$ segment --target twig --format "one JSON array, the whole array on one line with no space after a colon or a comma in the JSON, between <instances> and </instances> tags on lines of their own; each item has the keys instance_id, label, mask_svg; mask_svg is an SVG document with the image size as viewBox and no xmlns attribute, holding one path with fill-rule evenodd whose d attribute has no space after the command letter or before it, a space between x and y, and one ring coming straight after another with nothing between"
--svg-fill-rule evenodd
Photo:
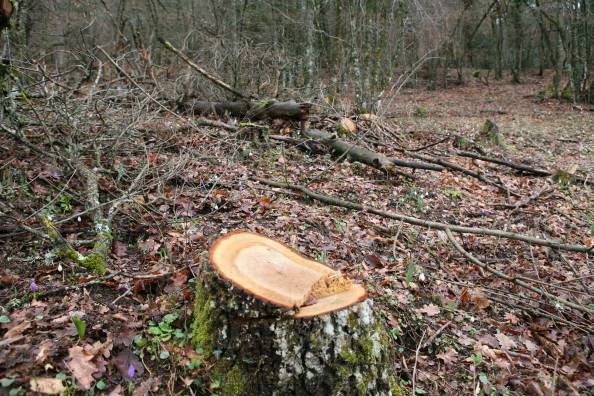
<instances>
[{"instance_id":1,"label":"twig","mask_svg":"<svg viewBox=\"0 0 594 396\"><path fill-rule=\"evenodd\" d=\"M416 393L416 376L418 359L419 353L421 348L423 344L423 339L426 333L426 329L422 335L415 352L415 362L413 367L412 380L412 393L410 394L415 395Z\"/></svg>"},{"instance_id":2,"label":"twig","mask_svg":"<svg viewBox=\"0 0 594 396\"><path fill-rule=\"evenodd\" d=\"M159 37L158 39L168 50L172 52L196 71L208 80L212 82L222 88L232 93L238 97L247 100L251 99L254 97L243 94L230 86L226 83L211 74L196 64L184 54L176 48L168 41L164 40L163 38Z\"/></svg>"},{"instance_id":3,"label":"twig","mask_svg":"<svg viewBox=\"0 0 594 396\"><path fill-rule=\"evenodd\" d=\"M311 198L330 205L343 207L349 209L364 211L383 217L402 221L411 224L444 231L448 229L455 232L491 236L521 241L527 243L570 251L579 252L591 252L594 248L581 245L567 244L559 241L539 238L515 233L492 229L461 226L431 221L404 215L397 213L378 209L350 201L343 200L316 192L300 185L278 182L260 178L254 178L254 180L267 185L280 188L287 188L292 190L299 191Z\"/></svg>"},{"instance_id":4,"label":"twig","mask_svg":"<svg viewBox=\"0 0 594 396\"><path fill-rule=\"evenodd\" d=\"M51 290L45 292L39 293L40 298L41 297L57 294L62 292L80 289L103 283L107 280L111 279L117 276L121 276L130 278L135 279L154 279L163 277L168 276L173 274L178 271L168 272L160 274L130 274L122 271L118 271L92 280L88 282L76 285L70 285L61 287Z\"/></svg>"},{"instance_id":5,"label":"twig","mask_svg":"<svg viewBox=\"0 0 594 396\"><path fill-rule=\"evenodd\" d=\"M430 345L437 336L442 332L449 326L451 325L452 321L448 321L443 325L431 336L426 340L422 347L423 348L424 348Z\"/></svg>"}]
</instances>

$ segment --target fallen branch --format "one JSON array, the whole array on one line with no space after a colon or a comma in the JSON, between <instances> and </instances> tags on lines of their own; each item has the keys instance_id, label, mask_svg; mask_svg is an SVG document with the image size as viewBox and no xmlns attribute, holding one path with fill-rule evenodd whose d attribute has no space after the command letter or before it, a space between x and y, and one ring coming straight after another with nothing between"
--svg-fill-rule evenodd
<instances>
[{"instance_id":1,"label":"fallen branch","mask_svg":"<svg viewBox=\"0 0 594 396\"><path fill-rule=\"evenodd\" d=\"M307 103L298 103L294 101L279 102L274 100L256 101L240 101L214 102L194 100L190 100L180 104L179 109L187 114L212 115L222 116L227 115L236 116L252 120L273 119L296 120L307 120L309 115L311 104Z\"/></svg>"},{"instance_id":2,"label":"fallen branch","mask_svg":"<svg viewBox=\"0 0 594 396\"><path fill-rule=\"evenodd\" d=\"M524 207L531 203L533 201L539 198L543 193L552 191L552 190L545 186L545 187L537 191L530 196L520 200L513 204L500 204L496 205L496 206L508 209L511 209L516 210L522 207Z\"/></svg>"},{"instance_id":3,"label":"fallen branch","mask_svg":"<svg viewBox=\"0 0 594 396\"><path fill-rule=\"evenodd\" d=\"M467 157L493 163L500 165L505 166L524 172L540 176L550 176L553 174L546 170L534 168L523 164L518 164L508 160L490 157L467 151L457 151L456 154L465 157Z\"/></svg>"},{"instance_id":4,"label":"fallen branch","mask_svg":"<svg viewBox=\"0 0 594 396\"><path fill-rule=\"evenodd\" d=\"M410 224L444 231L449 228L452 231L464 234L473 234L497 237L520 241L536 245L548 247L563 250L578 252L592 252L594 248L581 245L568 244L554 240L543 239L515 233L492 229L461 226L431 221L365 206L361 204L344 200L319 193L302 186L283 182L278 182L260 178L254 178L254 180L267 185L280 188L287 188L292 190L299 191L311 198L330 205L368 212L383 217L401 221Z\"/></svg>"},{"instance_id":5,"label":"fallen branch","mask_svg":"<svg viewBox=\"0 0 594 396\"><path fill-rule=\"evenodd\" d=\"M159 37L158 39L168 50L172 52L196 71L208 80L212 82L216 85L232 93L236 96L242 99L252 99L253 97L244 94L231 87L231 86L221 80L208 72L196 64L189 58L184 54L176 48L169 42Z\"/></svg>"},{"instance_id":6,"label":"fallen branch","mask_svg":"<svg viewBox=\"0 0 594 396\"><path fill-rule=\"evenodd\" d=\"M491 180L476 172L454 163L443 159L434 157L430 155L413 152L407 150L402 151L410 157L437 164L445 168L462 173L469 176L473 177L483 182L494 186L508 194L520 197L521 195L511 190L504 185L495 181Z\"/></svg>"},{"instance_id":7,"label":"fallen branch","mask_svg":"<svg viewBox=\"0 0 594 396\"><path fill-rule=\"evenodd\" d=\"M337 154L342 155L346 154L352 160L363 163L378 169L391 173L395 172L395 166L438 171L442 171L444 168L438 165L422 162L406 161L394 158L390 158L365 148L347 143L339 139L334 135L315 129L305 129L303 132L306 137L319 141L332 148Z\"/></svg>"},{"instance_id":8,"label":"fallen branch","mask_svg":"<svg viewBox=\"0 0 594 396\"><path fill-rule=\"evenodd\" d=\"M533 286L515 277L507 275L489 266L478 259L464 249L458 242L453 235L450 229L446 227L445 231L448 238L455 248L461 253L470 261L483 269L500 278L513 283L519 286L567 306L588 314L594 314L594 310L591 309L585 306L579 305L554 295L542 289Z\"/></svg>"}]
</instances>

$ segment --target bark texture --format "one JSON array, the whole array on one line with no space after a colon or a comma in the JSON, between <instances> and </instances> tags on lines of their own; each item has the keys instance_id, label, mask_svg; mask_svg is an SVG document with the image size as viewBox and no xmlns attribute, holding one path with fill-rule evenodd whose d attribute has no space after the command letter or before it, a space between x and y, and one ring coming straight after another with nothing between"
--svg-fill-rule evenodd
<instances>
[{"instance_id":1,"label":"bark texture","mask_svg":"<svg viewBox=\"0 0 594 396\"><path fill-rule=\"evenodd\" d=\"M395 395L404 394L399 387L391 361L390 337L374 312L373 303L369 300L344 310L306 320L295 319L286 311L257 299L238 289L220 278L209 264L204 263L198 278L194 311L193 342L216 360L213 371L215 378L221 385L221 394L225 396L250 395Z\"/></svg>"}]
</instances>

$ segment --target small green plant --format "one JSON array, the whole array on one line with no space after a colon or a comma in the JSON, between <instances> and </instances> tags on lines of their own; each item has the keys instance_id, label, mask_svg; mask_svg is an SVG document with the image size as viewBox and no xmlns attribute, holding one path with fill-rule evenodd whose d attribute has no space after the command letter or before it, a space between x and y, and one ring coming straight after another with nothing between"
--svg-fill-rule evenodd
<instances>
[{"instance_id":1,"label":"small green plant","mask_svg":"<svg viewBox=\"0 0 594 396\"><path fill-rule=\"evenodd\" d=\"M76 328L78 334L79 340L81 340L85 338L87 325L85 321L81 320L77 315L73 315L72 318L71 318Z\"/></svg>"},{"instance_id":2,"label":"small green plant","mask_svg":"<svg viewBox=\"0 0 594 396\"><path fill-rule=\"evenodd\" d=\"M338 232L343 233L347 230L347 223L343 221L336 221L335 225Z\"/></svg>"},{"instance_id":3,"label":"small green plant","mask_svg":"<svg viewBox=\"0 0 594 396\"><path fill-rule=\"evenodd\" d=\"M477 367L481 365L483 362L483 357L481 353L479 352L471 354L471 358L473 362Z\"/></svg>"},{"instance_id":4,"label":"small green plant","mask_svg":"<svg viewBox=\"0 0 594 396\"><path fill-rule=\"evenodd\" d=\"M419 106L417 106L414 111L413 115L416 117L422 118L426 118L428 115L428 111L425 107Z\"/></svg>"},{"instance_id":5,"label":"small green plant","mask_svg":"<svg viewBox=\"0 0 594 396\"><path fill-rule=\"evenodd\" d=\"M72 211L72 199L73 199L71 195L64 193L60 195L59 200L59 206L63 213L68 213Z\"/></svg>"},{"instance_id":6,"label":"small green plant","mask_svg":"<svg viewBox=\"0 0 594 396\"><path fill-rule=\"evenodd\" d=\"M416 264L416 262L413 258L413 260L411 260L407 268L406 277L406 283L410 283L413 281Z\"/></svg>"},{"instance_id":7,"label":"small green plant","mask_svg":"<svg viewBox=\"0 0 594 396\"><path fill-rule=\"evenodd\" d=\"M461 199L462 197L462 192L455 190L446 190L443 192L444 196L456 199Z\"/></svg>"},{"instance_id":8,"label":"small green plant","mask_svg":"<svg viewBox=\"0 0 594 396\"><path fill-rule=\"evenodd\" d=\"M137 335L134 339L134 344L140 351L141 355L146 351L150 356L151 360L159 359L164 360L171 358L170 351L164 350L161 343L171 342L180 347L190 341L192 334L174 326L175 321L180 317L177 311L164 316L161 322L157 323L153 321L149 321L149 326L147 330L147 336Z\"/></svg>"},{"instance_id":9,"label":"small green plant","mask_svg":"<svg viewBox=\"0 0 594 396\"><path fill-rule=\"evenodd\" d=\"M328 259L328 253L326 250L322 250L317 256L317 261L324 263L326 263Z\"/></svg>"},{"instance_id":10,"label":"small green plant","mask_svg":"<svg viewBox=\"0 0 594 396\"><path fill-rule=\"evenodd\" d=\"M0 379L0 393L4 394L8 394L10 396L21 396L26 394L25 389L21 386L16 387L12 387L16 380L18 376L14 375L7 378ZM7 391L9 393L3 393Z\"/></svg>"}]
</instances>

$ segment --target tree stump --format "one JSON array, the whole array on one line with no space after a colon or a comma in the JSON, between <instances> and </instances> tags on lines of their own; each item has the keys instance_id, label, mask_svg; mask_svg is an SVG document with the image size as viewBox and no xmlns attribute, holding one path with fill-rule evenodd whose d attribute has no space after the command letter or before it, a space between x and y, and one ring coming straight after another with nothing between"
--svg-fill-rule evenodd
<instances>
[{"instance_id":1,"label":"tree stump","mask_svg":"<svg viewBox=\"0 0 594 396\"><path fill-rule=\"evenodd\" d=\"M283 244L255 234L242 232L228 234L213 245L210 252L210 263L203 262L196 286L194 313L193 342L214 360L211 381L218 382L222 396L250 395L402 395L393 368L390 338L376 314L363 286L355 284L322 264L304 258Z\"/></svg>"}]
</instances>

